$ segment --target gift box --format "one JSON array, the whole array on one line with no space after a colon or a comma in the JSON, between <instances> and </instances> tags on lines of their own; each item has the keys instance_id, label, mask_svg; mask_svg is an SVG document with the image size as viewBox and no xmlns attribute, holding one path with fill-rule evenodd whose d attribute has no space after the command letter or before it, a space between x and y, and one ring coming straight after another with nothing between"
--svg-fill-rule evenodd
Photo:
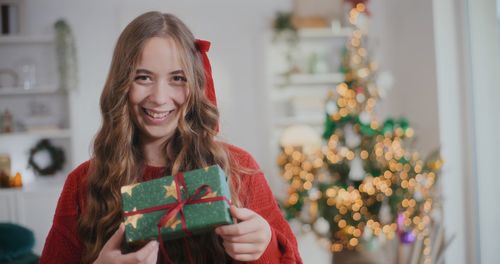
<instances>
[{"instance_id":1,"label":"gift box","mask_svg":"<svg viewBox=\"0 0 500 264\"><path fill-rule=\"evenodd\" d=\"M125 238L130 245L139 244L160 237L164 240L170 240L180 238L187 235L204 233L211 230L217 226L234 223L229 211L231 197L224 172L218 165L186 172L149 181L121 187L122 207L124 212Z\"/></svg>"}]
</instances>

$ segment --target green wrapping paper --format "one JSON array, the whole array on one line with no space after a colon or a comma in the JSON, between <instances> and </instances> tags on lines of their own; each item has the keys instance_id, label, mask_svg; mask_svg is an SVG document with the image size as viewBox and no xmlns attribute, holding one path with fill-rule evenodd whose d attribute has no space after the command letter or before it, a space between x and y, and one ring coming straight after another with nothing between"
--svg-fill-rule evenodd
<instances>
[{"instance_id":1,"label":"green wrapping paper","mask_svg":"<svg viewBox=\"0 0 500 264\"><path fill-rule=\"evenodd\" d=\"M122 206L124 213L136 211L169 204L174 205L178 202L176 188L176 184L182 185L174 180L173 176L168 176L162 178L140 183L124 186L121 188ZM196 204L186 204L184 207L184 217L188 230L193 234L198 234L210 231L217 226L234 223L229 211L229 205L225 200L219 201L204 202ZM212 166L183 173L186 186L187 192L181 186L181 196L183 201L193 196L198 188L203 185L207 185L211 187L211 191L203 196L203 198L225 196L229 201L231 198L224 171L217 165ZM158 237L158 224L160 220L166 213L167 209L157 211L149 212L127 216L124 217L123 221L125 225L125 239L130 244L140 244L144 242ZM163 240L170 240L180 238L186 236L186 232L182 230L182 221L181 214L179 212L160 229Z\"/></svg>"}]
</instances>

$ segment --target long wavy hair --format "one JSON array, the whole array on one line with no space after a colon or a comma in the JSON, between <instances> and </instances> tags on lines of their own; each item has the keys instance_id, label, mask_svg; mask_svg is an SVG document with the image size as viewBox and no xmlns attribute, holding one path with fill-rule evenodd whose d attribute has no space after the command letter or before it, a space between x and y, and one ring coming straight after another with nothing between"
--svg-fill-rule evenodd
<instances>
[{"instance_id":1,"label":"long wavy hair","mask_svg":"<svg viewBox=\"0 0 500 264\"><path fill-rule=\"evenodd\" d=\"M82 258L82 263L89 263L95 260L106 242L112 235L122 220L120 187L139 181L145 167L145 162L139 137L140 132L131 117L131 108L128 101L128 95L133 79L133 74L146 41L153 37L161 37L173 39L181 53L181 63L187 79L188 96L186 102L180 106L178 125L172 137L165 146L166 164L165 173L172 175L180 171L190 170L218 163L228 176L233 202L239 205L238 190L241 168L230 159L228 150L223 143L214 140L217 133L215 129L219 121L218 109L204 96L205 74L201 57L194 43L194 36L184 23L173 15L156 12L148 12L134 19L124 30L119 37L114 52L109 72L100 99L102 124L94 140L92 157L87 179L87 201L78 224L79 236L85 248ZM228 258L219 238L212 232L188 240L197 263L225 263ZM168 242L169 254L179 262L185 262L179 242Z\"/></svg>"}]
</instances>

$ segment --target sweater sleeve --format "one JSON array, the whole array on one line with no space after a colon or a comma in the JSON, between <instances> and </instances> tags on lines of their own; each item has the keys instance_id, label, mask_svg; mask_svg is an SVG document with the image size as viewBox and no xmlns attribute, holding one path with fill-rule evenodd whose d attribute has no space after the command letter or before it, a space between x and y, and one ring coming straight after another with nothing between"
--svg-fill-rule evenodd
<instances>
[{"instance_id":1,"label":"sweater sleeve","mask_svg":"<svg viewBox=\"0 0 500 264\"><path fill-rule=\"evenodd\" d=\"M81 165L68 175L59 199L54 216L52 226L47 236L40 260L40 264L51 263L79 263L81 258L82 246L78 238L77 231L77 221L81 206L79 196L81 181L86 175L88 166L88 162Z\"/></svg>"},{"instance_id":2,"label":"sweater sleeve","mask_svg":"<svg viewBox=\"0 0 500 264\"><path fill-rule=\"evenodd\" d=\"M272 234L271 240L262 256L258 260L250 263L260 264L267 263L303 263L299 254L296 239L288 223L284 218L266 180L257 163L250 154L246 154L246 161L242 160L240 164L249 169L254 171L254 173L242 176L242 192L247 197L242 197L246 207L254 211L267 220L271 228Z\"/></svg>"}]
</instances>

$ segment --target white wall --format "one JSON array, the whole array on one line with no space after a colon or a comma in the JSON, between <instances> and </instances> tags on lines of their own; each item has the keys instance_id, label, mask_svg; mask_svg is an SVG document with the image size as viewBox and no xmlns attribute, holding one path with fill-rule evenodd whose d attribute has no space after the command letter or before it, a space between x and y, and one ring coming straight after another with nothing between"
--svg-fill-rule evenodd
<instances>
[{"instance_id":1,"label":"white wall","mask_svg":"<svg viewBox=\"0 0 500 264\"><path fill-rule=\"evenodd\" d=\"M467 18L465 25L466 35L469 42L469 56L468 61L470 65L470 80L468 88L471 97L472 107L474 139L475 186L477 186L476 209L479 216L477 224L479 228L478 241L480 258L476 258L482 263L500 263L500 254L497 240L500 235L500 229L497 225L500 221L500 213L498 209L498 186L500 186L500 179L498 175L498 163L500 159L500 138L497 133L500 129L499 119L497 115L500 111L500 107L498 103L500 99L500 91L499 86L500 78L500 27L496 15L495 0L475 1L468 0L466 11Z\"/></svg>"}]
</instances>

